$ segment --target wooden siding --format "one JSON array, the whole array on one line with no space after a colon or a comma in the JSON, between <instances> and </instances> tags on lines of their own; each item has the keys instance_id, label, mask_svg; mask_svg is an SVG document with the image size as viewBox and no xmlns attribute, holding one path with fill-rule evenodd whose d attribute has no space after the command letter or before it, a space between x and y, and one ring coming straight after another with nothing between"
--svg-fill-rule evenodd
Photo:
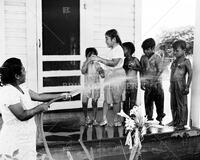
<instances>
[{"instance_id":1,"label":"wooden siding","mask_svg":"<svg viewBox=\"0 0 200 160\"><path fill-rule=\"evenodd\" d=\"M93 45L96 46L100 53L104 55L106 52L105 36L104 36L106 31L113 28L117 29L121 38L122 42L129 41L134 41L134 34L135 36L134 30L135 26L134 19L134 5L135 1L133 0L104 0L94 0L94 4L93 10L94 8L93 15L93 31L92 35L93 39Z\"/></svg>"},{"instance_id":2,"label":"wooden siding","mask_svg":"<svg viewBox=\"0 0 200 160\"><path fill-rule=\"evenodd\" d=\"M4 1L0 1L0 36L1 34L0 39L0 43L1 41L0 46L0 56L1 54L0 62L0 66L3 62L5 57L4 52L5 54L5 34L4 27L5 29L4 24L5 24L4 21Z\"/></svg>"},{"instance_id":3,"label":"wooden siding","mask_svg":"<svg viewBox=\"0 0 200 160\"><path fill-rule=\"evenodd\" d=\"M26 0L4 0L4 41L5 49L4 51L5 59L9 57L16 57L20 58L25 66L27 66L27 37L26 18Z\"/></svg>"},{"instance_id":4,"label":"wooden siding","mask_svg":"<svg viewBox=\"0 0 200 160\"><path fill-rule=\"evenodd\" d=\"M1 54L3 58L0 61L1 65L7 58L13 57L16 57L21 59L23 64L28 72L27 73L27 80L26 82L28 86L36 91L37 91L37 63L36 54L37 56L36 49L36 1L30 0L2 0L0 5L2 10L0 16L3 21L1 21L1 25L0 29L3 33L1 38L3 42L1 45L2 45L1 50Z\"/></svg>"}]
</instances>

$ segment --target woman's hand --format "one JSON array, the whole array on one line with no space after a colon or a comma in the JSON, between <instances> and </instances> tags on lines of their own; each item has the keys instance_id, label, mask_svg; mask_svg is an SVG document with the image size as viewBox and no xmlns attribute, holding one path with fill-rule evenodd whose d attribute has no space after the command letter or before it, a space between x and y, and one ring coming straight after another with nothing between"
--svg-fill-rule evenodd
<instances>
[{"instance_id":1,"label":"woman's hand","mask_svg":"<svg viewBox=\"0 0 200 160\"><path fill-rule=\"evenodd\" d=\"M49 104L46 102L39 105L39 106L42 112L44 112L48 110L49 108Z\"/></svg>"},{"instance_id":2,"label":"woman's hand","mask_svg":"<svg viewBox=\"0 0 200 160\"><path fill-rule=\"evenodd\" d=\"M62 93L61 96L63 96L63 100L67 100L71 98L71 97L70 93L69 93L65 92L67 93Z\"/></svg>"}]
</instances>

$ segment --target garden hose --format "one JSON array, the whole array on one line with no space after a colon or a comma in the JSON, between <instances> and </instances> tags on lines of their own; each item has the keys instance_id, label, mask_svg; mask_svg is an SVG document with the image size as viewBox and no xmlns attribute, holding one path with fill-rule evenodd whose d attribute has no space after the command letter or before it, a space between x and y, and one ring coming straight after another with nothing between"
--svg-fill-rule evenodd
<instances>
[{"instance_id":1,"label":"garden hose","mask_svg":"<svg viewBox=\"0 0 200 160\"><path fill-rule=\"evenodd\" d=\"M54 160L48 146L45 135L43 127L43 111L40 115L39 122L39 127L42 135L42 139L44 144L44 146L46 153L50 160ZM65 95L55 98L51 100L47 103L49 107L52 103L53 103L59 100L63 99L67 99L71 100L71 98L79 94L80 92L80 90L76 90L71 92L67 95Z\"/></svg>"}]
</instances>

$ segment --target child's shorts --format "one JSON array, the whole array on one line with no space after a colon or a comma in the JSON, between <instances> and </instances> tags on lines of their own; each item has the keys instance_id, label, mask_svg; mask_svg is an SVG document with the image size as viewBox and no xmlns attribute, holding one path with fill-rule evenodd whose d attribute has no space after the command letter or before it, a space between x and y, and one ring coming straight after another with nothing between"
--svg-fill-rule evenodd
<instances>
[{"instance_id":1,"label":"child's shorts","mask_svg":"<svg viewBox=\"0 0 200 160\"><path fill-rule=\"evenodd\" d=\"M91 98L95 100L98 100L100 96L100 89L89 89L85 88L82 95L82 102L84 103L85 102L86 103L87 102L89 98Z\"/></svg>"},{"instance_id":2,"label":"child's shorts","mask_svg":"<svg viewBox=\"0 0 200 160\"><path fill-rule=\"evenodd\" d=\"M107 104L119 103L120 102L124 99L124 95L126 86L126 76L125 72L123 68L118 68L120 69L116 69L109 72L106 72L105 76L104 85L104 99Z\"/></svg>"}]
</instances>

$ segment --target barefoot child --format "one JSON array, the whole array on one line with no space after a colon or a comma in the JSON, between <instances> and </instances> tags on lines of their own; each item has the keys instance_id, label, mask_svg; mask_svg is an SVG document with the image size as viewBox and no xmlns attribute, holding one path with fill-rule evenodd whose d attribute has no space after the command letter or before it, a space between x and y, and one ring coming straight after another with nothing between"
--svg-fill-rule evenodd
<instances>
[{"instance_id":1,"label":"barefoot child","mask_svg":"<svg viewBox=\"0 0 200 160\"><path fill-rule=\"evenodd\" d=\"M83 64L81 71L84 76L85 87L83 93L82 100L83 110L85 118L85 124L91 124L96 125L98 124L96 120L97 112L97 106L98 100L100 96L100 77L103 78L104 78L104 72L99 63L94 61L91 61L90 59L91 55L98 55L97 50L94 48L87 48L85 52L86 60ZM92 98L93 116L93 120L90 120L89 116L87 114L87 110L88 102L89 98Z\"/></svg>"},{"instance_id":2,"label":"barefoot child","mask_svg":"<svg viewBox=\"0 0 200 160\"><path fill-rule=\"evenodd\" d=\"M192 69L191 65L190 60L185 57L186 47L186 42L182 40L177 40L177 41L173 43L173 48L174 54L176 58L173 62L171 66L170 88L171 102L171 108L173 121L172 121L171 125L175 126L178 130L184 129L184 125L188 124L187 123L188 114L187 101L187 95L189 92L189 88L191 83L192 77ZM188 75L187 78L187 82L186 79L186 75Z\"/></svg>"},{"instance_id":3,"label":"barefoot child","mask_svg":"<svg viewBox=\"0 0 200 160\"><path fill-rule=\"evenodd\" d=\"M162 119L163 119L165 115L164 110L164 92L162 87L162 83L161 76L163 69L163 64L161 56L155 53L155 42L153 38L149 38L145 40L144 40L141 47L142 47L144 54L141 58L140 60L141 66L141 88L145 91L144 95L145 107L146 115L148 120L153 120L153 103L155 103L156 108L157 116L156 120L162 125Z\"/></svg>"},{"instance_id":4,"label":"barefoot child","mask_svg":"<svg viewBox=\"0 0 200 160\"><path fill-rule=\"evenodd\" d=\"M125 58L123 67L126 73L127 78L126 81L126 98L123 107L124 112L129 115L130 109L135 105L136 105L137 92L138 88L137 72L140 71L140 63L137 57L132 56L135 51L135 47L133 43L129 42L126 42L122 44L124 52Z\"/></svg>"}]
</instances>

